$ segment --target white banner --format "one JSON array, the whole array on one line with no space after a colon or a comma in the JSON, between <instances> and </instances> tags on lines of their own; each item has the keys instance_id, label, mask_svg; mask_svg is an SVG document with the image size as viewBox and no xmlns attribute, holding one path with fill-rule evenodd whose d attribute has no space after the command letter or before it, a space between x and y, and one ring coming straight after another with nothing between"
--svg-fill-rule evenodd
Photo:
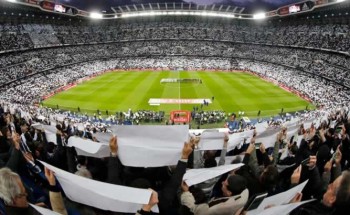
<instances>
[{"instance_id":1,"label":"white banner","mask_svg":"<svg viewBox=\"0 0 350 215\"><path fill-rule=\"evenodd\" d=\"M191 169L187 170L183 178L183 182L184 180L188 186L191 186L205 181L216 177L228 172L239 168L245 164L241 163L239 164L234 164L221 166L209 168L193 169Z\"/></svg>"},{"instance_id":2,"label":"white banner","mask_svg":"<svg viewBox=\"0 0 350 215\"><path fill-rule=\"evenodd\" d=\"M243 160L245 155L237 155L235 156L226 156L225 159L225 165L230 165L233 160L239 159L240 160L240 164ZM220 157L216 157L215 159L217 163L219 163Z\"/></svg>"},{"instance_id":3,"label":"white banner","mask_svg":"<svg viewBox=\"0 0 350 215\"><path fill-rule=\"evenodd\" d=\"M51 133L56 133L57 129L55 125L42 125L42 127L45 131L46 132L47 131Z\"/></svg>"},{"instance_id":4,"label":"white banner","mask_svg":"<svg viewBox=\"0 0 350 215\"><path fill-rule=\"evenodd\" d=\"M216 131L205 131L201 134L200 139L199 146L199 150L219 150L223 148L225 133L223 133Z\"/></svg>"},{"instance_id":5,"label":"white banner","mask_svg":"<svg viewBox=\"0 0 350 215\"><path fill-rule=\"evenodd\" d=\"M188 141L188 125L176 125L174 126L118 126L114 132L117 136L119 149L118 154L121 161L125 166L144 167L155 167L171 165L176 165L181 156L182 149L185 142Z\"/></svg>"},{"instance_id":6,"label":"white banner","mask_svg":"<svg viewBox=\"0 0 350 215\"><path fill-rule=\"evenodd\" d=\"M43 125L40 123L35 123L31 125L34 129L41 130L43 129Z\"/></svg>"},{"instance_id":7,"label":"white banner","mask_svg":"<svg viewBox=\"0 0 350 215\"><path fill-rule=\"evenodd\" d=\"M289 215L290 211L291 212L298 207L304 204L315 200L308 200L306 201L300 202L283 205L282 205L271 207L261 211L255 210L249 211L248 210L247 215Z\"/></svg>"},{"instance_id":8,"label":"white banner","mask_svg":"<svg viewBox=\"0 0 350 215\"><path fill-rule=\"evenodd\" d=\"M148 204L151 196L151 191L146 189L140 189L123 186L115 185L97 181L79 176L62 170L52 166L44 162L40 162L46 167L53 171L68 198L79 203L98 208L105 210L108 210L116 212L130 213L134 213L138 210L141 209L143 204ZM158 207L155 207L153 211L158 213Z\"/></svg>"},{"instance_id":9,"label":"white banner","mask_svg":"<svg viewBox=\"0 0 350 215\"><path fill-rule=\"evenodd\" d=\"M54 211L50 210L46 208L40 207L33 204L28 204L32 207L38 212L43 215L62 215Z\"/></svg>"},{"instance_id":10,"label":"white banner","mask_svg":"<svg viewBox=\"0 0 350 215\"><path fill-rule=\"evenodd\" d=\"M228 151L232 150L242 143L244 143L243 142L245 138L247 143L248 141L248 144L250 140L253 136L254 132L254 130L251 130L242 132L239 133L229 134L228 149Z\"/></svg>"},{"instance_id":11,"label":"white banner","mask_svg":"<svg viewBox=\"0 0 350 215\"><path fill-rule=\"evenodd\" d=\"M99 132L91 134L99 141L105 143L109 143L109 142L113 135L112 133L108 133Z\"/></svg>"},{"instance_id":12,"label":"white banner","mask_svg":"<svg viewBox=\"0 0 350 215\"><path fill-rule=\"evenodd\" d=\"M261 134L261 133L265 132L268 127L268 123L266 122L261 122L263 123L258 123L255 125L255 129L257 133L257 135Z\"/></svg>"},{"instance_id":13,"label":"white banner","mask_svg":"<svg viewBox=\"0 0 350 215\"><path fill-rule=\"evenodd\" d=\"M213 132L216 131L226 133L230 132L229 131L229 129L227 128L217 128L213 129L190 129L189 132L191 134L199 135L203 133L205 131Z\"/></svg>"},{"instance_id":14,"label":"white banner","mask_svg":"<svg viewBox=\"0 0 350 215\"><path fill-rule=\"evenodd\" d=\"M56 146L57 144L57 138L56 133L47 132L45 131L46 138L47 142L53 142Z\"/></svg>"},{"instance_id":15,"label":"white banner","mask_svg":"<svg viewBox=\"0 0 350 215\"><path fill-rule=\"evenodd\" d=\"M105 143L95 142L87 139L83 139L78 137L73 136L68 139L68 146L71 147L75 147L76 150L78 155L81 155L86 156L99 158L108 157L110 156L110 151L109 144Z\"/></svg>"},{"instance_id":16,"label":"white banner","mask_svg":"<svg viewBox=\"0 0 350 215\"><path fill-rule=\"evenodd\" d=\"M180 99L164 98L166 99L158 98L150 98L148 102L150 104L204 104L204 101L211 104L212 103L211 99L207 98L199 99Z\"/></svg>"},{"instance_id":17,"label":"white banner","mask_svg":"<svg viewBox=\"0 0 350 215\"><path fill-rule=\"evenodd\" d=\"M287 204L295 197L297 193L301 193L308 181L308 180L284 192L268 197L263 200L257 209L257 210L262 211L268 206L273 205L277 206L280 205Z\"/></svg>"}]
</instances>

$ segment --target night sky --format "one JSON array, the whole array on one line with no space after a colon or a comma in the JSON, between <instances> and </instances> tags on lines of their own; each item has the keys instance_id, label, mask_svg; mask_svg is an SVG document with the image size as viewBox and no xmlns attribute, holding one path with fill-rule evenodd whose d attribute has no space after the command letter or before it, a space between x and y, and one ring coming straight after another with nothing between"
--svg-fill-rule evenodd
<instances>
[{"instance_id":1,"label":"night sky","mask_svg":"<svg viewBox=\"0 0 350 215\"><path fill-rule=\"evenodd\" d=\"M267 11L277 9L278 7L302 1L300 0L55 0L55 2L64 4L74 6L80 9L88 11L104 11L111 12L111 7L113 6L128 5L144 3L179 2L191 2L200 5L210 5L214 4L221 5L221 4L228 5L234 5L244 7L246 8L246 12L262 11L260 10Z\"/></svg>"}]
</instances>

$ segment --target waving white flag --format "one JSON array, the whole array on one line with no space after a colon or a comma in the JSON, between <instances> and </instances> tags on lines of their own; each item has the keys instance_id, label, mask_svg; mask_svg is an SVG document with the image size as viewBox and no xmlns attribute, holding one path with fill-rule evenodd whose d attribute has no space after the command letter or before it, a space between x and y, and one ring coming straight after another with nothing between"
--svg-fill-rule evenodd
<instances>
[{"instance_id":1,"label":"waving white flag","mask_svg":"<svg viewBox=\"0 0 350 215\"><path fill-rule=\"evenodd\" d=\"M241 163L239 164L235 164L220 166L209 168L193 169L187 170L183 178L183 179L189 187L190 186L197 184L216 177L221 175L227 172L237 169L245 164Z\"/></svg>"},{"instance_id":2,"label":"waving white flag","mask_svg":"<svg viewBox=\"0 0 350 215\"><path fill-rule=\"evenodd\" d=\"M134 213L141 208L143 204L148 204L151 196L151 191L146 189L131 188L131 187L115 185L97 181L79 176L62 170L41 161L44 166L53 171L64 191L68 198L74 201L87 205L105 210L127 213ZM158 213L158 207L155 207L153 211Z\"/></svg>"},{"instance_id":3,"label":"waving white flag","mask_svg":"<svg viewBox=\"0 0 350 215\"><path fill-rule=\"evenodd\" d=\"M81 155L86 156L99 158L108 157L110 156L110 151L109 144L105 143L95 142L90 140L84 139L77 137L70 137L68 141L68 146L71 147L75 147L76 150L78 155Z\"/></svg>"},{"instance_id":4,"label":"waving white flag","mask_svg":"<svg viewBox=\"0 0 350 215\"><path fill-rule=\"evenodd\" d=\"M185 141L188 141L188 125L180 125L178 126L118 126L116 130L112 131L117 135L119 149L118 150L118 155L122 163L127 166L142 167L155 167L172 165L176 165L181 156L181 152Z\"/></svg>"}]
</instances>

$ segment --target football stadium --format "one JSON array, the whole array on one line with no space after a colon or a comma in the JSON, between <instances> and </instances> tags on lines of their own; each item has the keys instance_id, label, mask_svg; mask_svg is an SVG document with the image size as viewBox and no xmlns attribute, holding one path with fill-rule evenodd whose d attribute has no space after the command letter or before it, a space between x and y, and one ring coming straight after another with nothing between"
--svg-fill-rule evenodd
<instances>
[{"instance_id":1,"label":"football stadium","mask_svg":"<svg viewBox=\"0 0 350 215\"><path fill-rule=\"evenodd\" d=\"M349 215L350 206L350 0L73 0L0 0L0 215L130 215L320 215Z\"/></svg>"}]
</instances>

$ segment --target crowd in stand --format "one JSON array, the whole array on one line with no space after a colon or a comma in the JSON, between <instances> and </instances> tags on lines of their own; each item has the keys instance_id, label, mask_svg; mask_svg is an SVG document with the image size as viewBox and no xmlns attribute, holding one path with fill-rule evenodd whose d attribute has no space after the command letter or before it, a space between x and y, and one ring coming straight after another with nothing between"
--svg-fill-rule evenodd
<instances>
[{"instance_id":1,"label":"crowd in stand","mask_svg":"<svg viewBox=\"0 0 350 215\"><path fill-rule=\"evenodd\" d=\"M350 97L349 90L333 84L316 76L315 78L313 75L302 73L295 69L287 69L282 66L277 66L273 64L247 61L240 62L242 67L252 71L260 76L268 78L274 80L278 83L282 84L296 90L298 92L300 92L308 98L317 104L322 105L328 108L334 108L341 105L348 104Z\"/></svg>"},{"instance_id":2,"label":"crowd in stand","mask_svg":"<svg viewBox=\"0 0 350 215\"><path fill-rule=\"evenodd\" d=\"M2 35L0 45L0 51L5 50L10 50L67 44L96 43L118 41L127 41L157 39L183 39L229 41L281 45L291 45L303 47L309 47L329 49L338 51L349 52L350 46L350 33L348 24L314 24L295 25L291 24L287 25L256 25L252 23L244 24L233 23L231 24L219 24L195 22L147 22L147 24L141 23L115 23L103 25L78 25L73 24L65 25L41 24L22 24L16 25L4 24L0 25L0 31Z\"/></svg>"},{"instance_id":3,"label":"crowd in stand","mask_svg":"<svg viewBox=\"0 0 350 215\"><path fill-rule=\"evenodd\" d=\"M315 75L322 76L343 85L350 86L350 61L348 56L309 50L294 49L282 47L253 45L245 44L234 44L222 42L194 41L189 42L183 41L149 41L145 42L135 41L109 44L77 46L57 48L43 49L12 54L2 54L0 58L1 65L0 71L3 75L0 84L5 84L19 79L24 78L28 75L60 67L70 64L105 59L115 59L116 63L115 68L125 69L164 68L177 69L175 68L194 69L216 69L227 70L238 69L237 62L243 59L248 59L286 65Z\"/></svg>"},{"instance_id":4,"label":"crowd in stand","mask_svg":"<svg viewBox=\"0 0 350 215\"><path fill-rule=\"evenodd\" d=\"M28 104L39 103L44 95L52 93L58 88L73 83L78 80L82 78L87 77L102 71L114 68L115 63L113 61L105 62L97 61L97 62L78 64L80 65L74 65L63 70L61 69L52 70L47 74L42 74L26 79L24 83L18 85L16 84L12 87L7 87L2 91L1 96L1 100L5 100L10 102L22 104Z\"/></svg>"},{"instance_id":5,"label":"crowd in stand","mask_svg":"<svg viewBox=\"0 0 350 215\"><path fill-rule=\"evenodd\" d=\"M191 112L192 121L193 120L199 125L209 123L216 123L223 122L227 117L225 112L223 111L218 110L208 111L196 111L196 109Z\"/></svg>"}]
</instances>

